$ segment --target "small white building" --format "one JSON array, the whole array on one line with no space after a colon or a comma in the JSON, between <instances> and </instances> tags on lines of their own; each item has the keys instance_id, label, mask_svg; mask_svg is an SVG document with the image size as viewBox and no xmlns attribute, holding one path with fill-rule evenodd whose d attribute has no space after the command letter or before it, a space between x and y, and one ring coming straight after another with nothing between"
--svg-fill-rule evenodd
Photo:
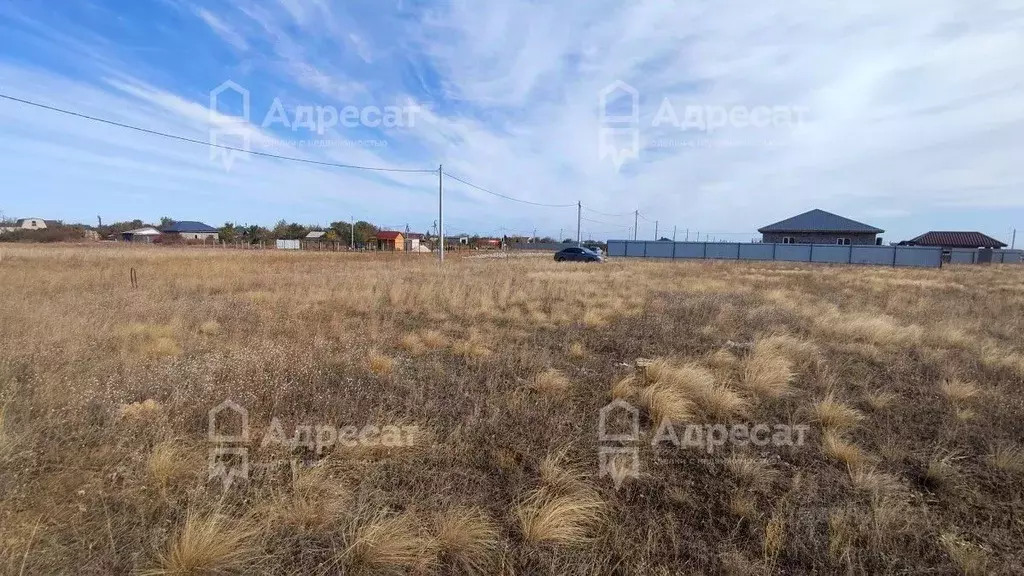
<instances>
[{"instance_id":1,"label":"small white building","mask_svg":"<svg viewBox=\"0 0 1024 576\"><path fill-rule=\"evenodd\" d=\"M9 226L0 228L0 232L13 232L19 230L39 230L57 226L59 222L52 220L47 220L40 218L23 218L17 220L14 226Z\"/></svg>"},{"instance_id":2,"label":"small white building","mask_svg":"<svg viewBox=\"0 0 1024 576\"><path fill-rule=\"evenodd\" d=\"M160 237L161 232L154 227L150 226L140 228L131 230L121 233L121 239L126 242L148 243L152 243L155 239Z\"/></svg>"}]
</instances>

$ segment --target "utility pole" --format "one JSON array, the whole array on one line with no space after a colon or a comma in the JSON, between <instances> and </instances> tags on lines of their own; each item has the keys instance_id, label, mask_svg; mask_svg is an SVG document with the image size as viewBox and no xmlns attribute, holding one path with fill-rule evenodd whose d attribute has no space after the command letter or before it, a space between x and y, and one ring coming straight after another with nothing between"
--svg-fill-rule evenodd
<instances>
[{"instance_id":1,"label":"utility pole","mask_svg":"<svg viewBox=\"0 0 1024 576\"><path fill-rule=\"evenodd\" d=\"M354 237L354 226L355 224L354 215L350 215L351 222L350 225L350 249L355 250Z\"/></svg>"},{"instance_id":2,"label":"utility pole","mask_svg":"<svg viewBox=\"0 0 1024 576\"><path fill-rule=\"evenodd\" d=\"M684 241L687 241L688 243L688 238L689 232L688 227L685 231L685 236Z\"/></svg>"},{"instance_id":3,"label":"utility pole","mask_svg":"<svg viewBox=\"0 0 1024 576\"><path fill-rule=\"evenodd\" d=\"M638 210L635 211L634 233L634 242L637 238L638 222Z\"/></svg>"},{"instance_id":4,"label":"utility pole","mask_svg":"<svg viewBox=\"0 0 1024 576\"><path fill-rule=\"evenodd\" d=\"M677 228L674 224L673 229L673 234L672 239L674 243L676 240L676 234Z\"/></svg>"},{"instance_id":5,"label":"utility pole","mask_svg":"<svg viewBox=\"0 0 1024 576\"><path fill-rule=\"evenodd\" d=\"M444 239L443 216L443 165L439 165L438 176L439 174L439 224L438 228L439 248L439 262L443 264L444 258Z\"/></svg>"},{"instance_id":6,"label":"utility pole","mask_svg":"<svg viewBox=\"0 0 1024 576\"><path fill-rule=\"evenodd\" d=\"M581 216L582 206L581 201L579 201L577 206L578 210L577 227L577 246L581 246Z\"/></svg>"},{"instance_id":7,"label":"utility pole","mask_svg":"<svg viewBox=\"0 0 1024 576\"><path fill-rule=\"evenodd\" d=\"M565 229L561 228L560 227L559 236L556 240L560 243L564 240L563 231Z\"/></svg>"},{"instance_id":8,"label":"utility pole","mask_svg":"<svg viewBox=\"0 0 1024 576\"><path fill-rule=\"evenodd\" d=\"M656 219L655 224L655 228L654 239L655 241L658 240L658 222Z\"/></svg>"},{"instance_id":9,"label":"utility pole","mask_svg":"<svg viewBox=\"0 0 1024 576\"><path fill-rule=\"evenodd\" d=\"M1013 250L1015 246L1016 229L1014 227L1011 242L1011 250Z\"/></svg>"}]
</instances>

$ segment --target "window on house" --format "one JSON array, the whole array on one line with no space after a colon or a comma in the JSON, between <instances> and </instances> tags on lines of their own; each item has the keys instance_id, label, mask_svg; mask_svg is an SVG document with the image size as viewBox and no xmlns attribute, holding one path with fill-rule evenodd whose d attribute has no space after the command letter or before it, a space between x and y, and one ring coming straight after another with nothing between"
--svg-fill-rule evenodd
<instances>
[{"instance_id":1,"label":"window on house","mask_svg":"<svg viewBox=\"0 0 1024 576\"><path fill-rule=\"evenodd\" d=\"M30 227L35 227L37 226L37 222L34 220L30 221Z\"/></svg>"},{"instance_id":2,"label":"window on house","mask_svg":"<svg viewBox=\"0 0 1024 576\"><path fill-rule=\"evenodd\" d=\"M837 238L837 245L849 245L852 243L851 242L850 238Z\"/></svg>"},{"instance_id":3,"label":"window on house","mask_svg":"<svg viewBox=\"0 0 1024 576\"><path fill-rule=\"evenodd\" d=\"M792 237L784 236L782 239L782 243L785 244L793 244L796 242L795 241L794 237Z\"/></svg>"}]
</instances>

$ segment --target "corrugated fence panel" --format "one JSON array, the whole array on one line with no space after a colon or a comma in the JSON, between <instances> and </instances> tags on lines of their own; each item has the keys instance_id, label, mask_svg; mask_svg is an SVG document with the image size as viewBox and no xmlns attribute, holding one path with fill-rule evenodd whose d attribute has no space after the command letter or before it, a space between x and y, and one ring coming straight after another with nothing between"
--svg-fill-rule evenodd
<instances>
[{"instance_id":1,"label":"corrugated fence panel","mask_svg":"<svg viewBox=\"0 0 1024 576\"><path fill-rule=\"evenodd\" d=\"M609 256L672 258L773 260L803 262L812 262L825 263L850 263L882 265L937 267L941 266L942 248L921 247L852 246L795 244L717 243L608 240ZM953 251L954 258L966 258L965 263L974 262L974 251ZM1006 252L1005 261L1019 261L1022 251ZM999 257L994 253L994 261L999 262Z\"/></svg>"},{"instance_id":2,"label":"corrugated fence panel","mask_svg":"<svg viewBox=\"0 0 1024 576\"><path fill-rule=\"evenodd\" d=\"M739 250L739 245L736 243L707 243L706 252L706 258L713 259L734 259L738 258Z\"/></svg>"},{"instance_id":3,"label":"corrugated fence panel","mask_svg":"<svg viewBox=\"0 0 1024 576\"><path fill-rule=\"evenodd\" d=\"M764 260L773 260L774 254L774 244L739 244L739 259Z\"/></svg>"},{"instance_id":4,"label":"corrugated fence panel","mask_svg":"<svg viewBox=\"0 0 1024 576\"><path fill-rule=\"evenodd\" d=\"M957 250L955 249L951 251L950 259L950 263L967 264L973 264L976 260L976 250Z\"/></svg>"},{"instance_id":5,"label":"corrugated fence panel","mask_svg":"<svg viewBox=\"0 0 1024 576\"><path fill-rule=\"evenodd\" d=\"M895 247L859 245L861 246L851 246L851 262L860 264L893 265L896 249Z\"/></svg>"},{"instance_id":6,"label":"corrugated fence panel","mask_svg":"<svg viewBox=\"0 0 1024 576\"><path fill-rule=\"evenodd\" d=\"M675 245L675 252L676 258L704 258L705 243L689 242L677 242Z\"/></svg>"},{"instance_id":7,"label":"corrugated fence panel","mask_svg":"<svg viewBox=\"0 0 1024 576\"><path fill-rule=\"evenodd\" d=\"M648 242L646 248L647 252L646 253L647 257L662 258L672 258L673 254L674 242L656 241Z\"/></svg>"},{"instance_id":8,"label":"corrugated fence panel","mask_svg":"<svg viewBox=\"0 0 1024 576\"><path fill-rule=\"evenodd\" d=\"M811 253L811 261L822 263L849 263L851 254L851 246L828 245L814 244Z\"/></svg>"},{"instance_id":9,"label":"corrugated fence panel","mask_svg":"<svg viewBox=\"0 0 1024 576\"><path fill-rule=\"evenodd\" d=\"M810 261L811 251L811 245L802 244L776 244L775 260L791 261L806 262Z\"/></svg>"},{"instance_id":10,"label":"corrugated fence panel","mask_svg":"<svg viewBox=\"0 0 1024 576\"><path fill-rule=\"evenodd\" d=\"M645 248L646 242L642 241L628 241L626 245L626 256L637 257L642 257L646 255Z\"/></svg>"},{"instance_id":11,"label":"corrugated fence panel","mask_svg":"<svg viewBox=\"0 0 1024 576\"><path fill-rule=\"evenodd\" d=\"M941 267L942 249L938 247L897 247L895 257L895 266Z\"/></svg>"}]
</instances>

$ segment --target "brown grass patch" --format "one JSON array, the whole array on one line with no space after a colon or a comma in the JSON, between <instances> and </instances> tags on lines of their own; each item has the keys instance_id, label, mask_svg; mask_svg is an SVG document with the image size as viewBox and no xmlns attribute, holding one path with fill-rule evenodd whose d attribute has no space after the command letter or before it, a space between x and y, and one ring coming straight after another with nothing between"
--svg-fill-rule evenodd
<instances>
[{"instance_id":1,"label":"brown grass patch","mask_svg":"<svg viewBox=\"0 0 1024 576\"><path fill-rule=\"evenodd\" d=\"M156 566L142 571L147 575L215 574L235 571L251 567L261 558L261 552L257 543L258 529L245 521L233 520L216 513L204 515L189 509L183 525L172 537L166 549L157 556Z\"/></svg>"},{"instance_id":2,"label":"brown grass patch","mask_svg":"<svg viewBox=\"0 0 1024 576\"><path fill-rule=\"evenodd\" d=\"M829 393L824 399L816 403L813 407L813 413L815 418L821 425L824 429L839 430L854 427L864 416L857 410L839 401L833 393Z\"/></svg>"},{"instance_id":3,"label":"brown grass patch","mask_svg":"<svg viewBox=\"0 0 1024 576\"><path fill-rule=\"evenodd\" d=\"M553 395L564 394L570 388L571 383L564 373L556 369L548 369L536 375L530 383L530 387L533 391L544 394Z\"/></svg>"},{"instance_id":4,"label":"brown grass patch","mask_svg":"<svg viewBox=\"0 0 1024 576\"><path fill-rule=\"evenodd\" d=\"M465 574L486 574L490 573L500 541L500 535L494 523L483 511L473 508L452 508L443 513L438 520L437 535L437 542L444 559L454 564Z\"/></svg>"},{"instance_id":5,"label":"brown grass patch","mask_svg":"<svg viewBox=\"0 0 1024 576\"><path fill-rule=\"evenodd\" d=\"M548 490L542 488L532 492L514 508L513 514L517 519L519 529L524 539L531 544L550 543L561 545L576 545L585 543L590 540L594 528L605 516L605 502L592 490L581 489L567 494L555 494Z\"/></svg>"}]
</instances>

